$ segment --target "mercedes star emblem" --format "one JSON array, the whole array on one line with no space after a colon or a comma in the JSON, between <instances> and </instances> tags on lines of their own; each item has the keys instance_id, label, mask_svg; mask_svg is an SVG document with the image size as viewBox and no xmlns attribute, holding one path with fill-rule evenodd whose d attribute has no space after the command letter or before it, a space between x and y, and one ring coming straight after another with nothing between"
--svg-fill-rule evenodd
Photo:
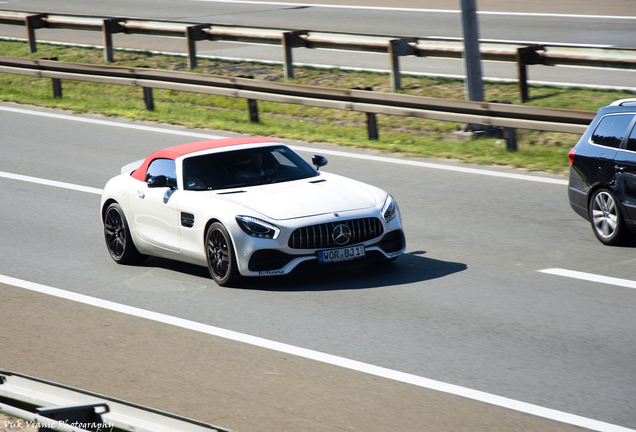
<instances>
[{"instance_id":1,"label":"mercedes star emblem","mask_svg":"<svg viewBox=\"0 0 636 432\"><path fill-rule=\"evenodd\" d=\"M341 224L335 227L332 234L332 238L337 245L345 245L350 241L351 237L351 230L347 225Z\"/></svg>"}]
</instances>

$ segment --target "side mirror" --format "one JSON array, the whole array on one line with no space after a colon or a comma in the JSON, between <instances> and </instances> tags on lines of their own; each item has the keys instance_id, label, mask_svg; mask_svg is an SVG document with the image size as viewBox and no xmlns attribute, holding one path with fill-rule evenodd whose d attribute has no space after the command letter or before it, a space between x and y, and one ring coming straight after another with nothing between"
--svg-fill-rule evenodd
<instances>
[{"instance_id":1,"label":"side mirror","mask_svg":"<svg viewBox=\"0 0 636 432\"><path fill-rule=\"evenodd\" d=\"M159 176L150 177L152 178L148 179L147 184L149 188L157 188L168 187L172 189L174 187L172 183L174 183L174 179L169 179L164 175L157 175Z\"/></svg>"},{"instance_id":2,"label":"side mirror","mask_svg":"<svg viewBox=\"0 0 636 432\"><path fill-rule=\"evenodd\" d=\"M312 164L316 167L317 171L320 167L327 165L328 161L326 157L319 155L316 155L312 156Z\"/></svg>"}]
</instances>

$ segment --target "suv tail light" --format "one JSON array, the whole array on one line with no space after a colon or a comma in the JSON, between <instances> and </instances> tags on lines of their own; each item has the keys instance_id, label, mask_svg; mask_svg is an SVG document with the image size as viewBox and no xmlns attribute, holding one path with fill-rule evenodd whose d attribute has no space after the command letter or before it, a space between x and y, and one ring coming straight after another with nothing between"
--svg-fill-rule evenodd
<instances>
[{"instance_id":1,"label":"suv tail light","mask_svg":"<svg viewBox=\"0 0 636 432\"><path fill-rule=\"evenodd\" d=\"M569 165L571 166L573 163L574 156L576 152L576 149L574 148L572 148L568 155L569 159Z\"/></svg>"}]
</instances>

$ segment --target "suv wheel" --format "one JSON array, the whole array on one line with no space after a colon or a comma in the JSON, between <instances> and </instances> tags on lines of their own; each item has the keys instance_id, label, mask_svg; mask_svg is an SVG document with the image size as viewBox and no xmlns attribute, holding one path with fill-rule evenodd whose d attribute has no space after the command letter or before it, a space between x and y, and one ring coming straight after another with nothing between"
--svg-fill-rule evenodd
<instances>
[{"instance_id":1,"label":"suv wheel","mask_svg":"<svg viewBox=\"0 0 636 432\"><path fill-rule=\"evenodd\" d=\"M591 198L589 206L589 212L591 224L596 237L605 245L620 245L625 244L632 240L634 236L627 228L616 199L615 195L608 189L603 188L595 191Z\"/></svg>"}]
</instances>

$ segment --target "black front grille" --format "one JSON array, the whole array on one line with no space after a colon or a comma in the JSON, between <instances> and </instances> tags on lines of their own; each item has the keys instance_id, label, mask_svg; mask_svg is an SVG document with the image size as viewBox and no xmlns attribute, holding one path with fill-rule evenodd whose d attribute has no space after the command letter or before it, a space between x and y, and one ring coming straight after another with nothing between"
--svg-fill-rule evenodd
<instances>
[{"instance_id":1,"label":"black front grille","mask_svg":"<svg viewBox=\"0 0 636 432\"><path fill-rule=\"evenodd\" d=\"M383 231L382 222L377 218L361 218L356 219L319 224L296 229L290 237L288 244L290 248L297 249L316 249L342 247L367 241L373 239L382 235ZM339 244L334 241L333 236L334 228L340 225L347 225L351 234L351 238L348 242Z\"/></svg>"}]
</instances>

